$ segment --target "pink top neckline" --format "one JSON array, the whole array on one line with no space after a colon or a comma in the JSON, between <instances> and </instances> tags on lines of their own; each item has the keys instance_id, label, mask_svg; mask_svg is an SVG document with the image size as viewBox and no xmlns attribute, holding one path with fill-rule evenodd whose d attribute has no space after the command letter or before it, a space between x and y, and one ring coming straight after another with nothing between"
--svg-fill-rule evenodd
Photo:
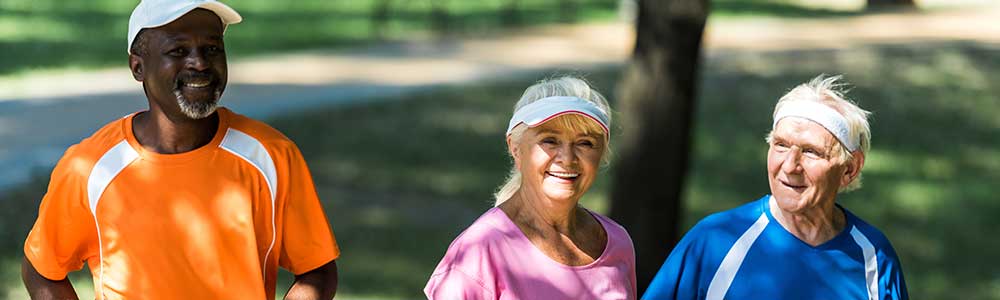
<instances>
[{"instance_id":1,"label":"pink top neckline","mask_svg":"<svg viewBox=\"0 0 1000 300\"><path fill-rule=\"evenodd\" d=\"M533 249L532 254L546 258L543 260L550 262L554 265L567 269L578 270L591 268L598 265L608 256L609 250L612 244L612 237L608 232L608 223L596 214L585 208L583 209L600 224L607 238L606 242L602 251L601 255L592 262L584 265L576 266L567 265L554 260L534 245L526 235L506 213L498 207L494 207L487 212L487 214L500 214L500 219L507 224L496 224L498 225L511 228L517 231L516 237L518 242L526 244L524 246Z\"/></svg>"}]
</instances>

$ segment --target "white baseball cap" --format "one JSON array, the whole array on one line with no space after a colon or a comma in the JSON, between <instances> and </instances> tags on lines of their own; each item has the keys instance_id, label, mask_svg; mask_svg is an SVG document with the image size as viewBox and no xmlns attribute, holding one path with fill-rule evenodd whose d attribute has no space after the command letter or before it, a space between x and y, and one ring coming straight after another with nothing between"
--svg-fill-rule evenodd
<instances>
[{"instance_id":1,"label":"white baseball cap","mask_svg":"<svg viewBox=\"0 0 1000 300\"><path fill-rule=\"evenodd\" d=\"M241 22L242 18L234 9L220 2L213 0L141 0L132 13L129 21L127 53L131 54L131 46L139 31L145 28L153 28L165 25L177 19L191 11L197 8L201 8L209 10L219 16L224 26Z\"/></svg>"}]
</instances>

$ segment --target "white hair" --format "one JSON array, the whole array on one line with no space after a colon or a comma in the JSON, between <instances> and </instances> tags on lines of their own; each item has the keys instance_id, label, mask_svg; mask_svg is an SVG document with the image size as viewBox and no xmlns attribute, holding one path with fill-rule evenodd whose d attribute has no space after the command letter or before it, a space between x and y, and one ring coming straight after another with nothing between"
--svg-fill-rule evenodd
<instances>
[{"instance_id":1,"label":"white hair","mask_svg":"<svg viewBox=\"0 0 1000 300\"><path fill-rule=\"evenodd\" d=\"M794 88L779 99L775 106L773 116L779 111L784 104L792 102L805 101L811 101L820 103L834 109L846 119L850 136L858 136L859 146L858 150L865 154L869 153L871 135L868 117L871 113L859 107L852 101L844 97L845 92L843 88L847 84L840 82L841 76L828 76L821 74L810 81ZM853 160L853 156L843 143L838 143L838 147L835 147L833 155L839 163L848 163ZM839 190L845 192L855 190L861 187L861 178L859 169L859 176L854 181ZM766 142L771 143L773 130L767 134Z\"/></svg>"},{"instance_id":2,"label":"white hair","mask_svg":"<svg viewBox=\"0 0 1000 300\"><path fill-rule=\"evenodd\" d=\"M595 90L585 80L575 77L567 76L542 80L526 89L520 99L514 106L515 111L540 99L555 96L573 96L592 103L602 110L609 113L607 121L611 122L610 107L605 97ZM510 199L521 187L522 176L516 165L512 165L507 181L494 193L495 205L499 205ZM571 127L585 130L604 132L598 123L586 118L575 115L566 115L553 121L568 119L573 124L567 124L563 127ZM523 133L529 128L523 124L515 126L509 136L512 141L519 142ZM603 144L605 149L602 159L602 164L607 164L609 156L609 146L606 140ZM582 122L575 120L587 120Z\"/></svg>"}]
</instances>

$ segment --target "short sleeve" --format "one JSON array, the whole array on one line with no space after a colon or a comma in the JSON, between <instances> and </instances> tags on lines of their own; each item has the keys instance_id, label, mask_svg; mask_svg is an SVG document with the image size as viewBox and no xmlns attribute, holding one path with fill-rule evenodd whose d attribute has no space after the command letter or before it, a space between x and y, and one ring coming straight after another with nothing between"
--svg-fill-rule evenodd
<instances>
[{"instance_id":1,"label":"short sleeve","mask_svg":"<svg viewBox=\"0 0 1000 300\"><path fill-rule=\"evenodd\" d=\"M53 170L47 191L40 204L37 218L25 242L24 249L25 256L42 276L52 280L62 280L69 272L81 269L85 260L98 254L98 238L93 216L89 208L86 190L86 175L80 174L86 170L74 169L88 164L71 155L72 147Z\"/></svg>"},{"instance_id":2,"label":"short sleeve","mask_svg":"<svg viewBox=\"0 0 1000 300\"><path fill-rule=\"evenodd\" d=\"M703 251L703 243L699 242L700 231L697 225L676 245L647 288L641 299L646 300L681 299L686 300L703 298L700 280L703 276L701 266L703 262L700 255Z\"/></svg>"},{"instance_id":3,"label":"short sleeve","mask_svg":"<svg viewBox=\"0 0 1000 300\"><path fill-rule=\"evenodd\" d=\"M883 274L879 280L879 285L884 288L880 292L881 299L888 300L909 300L908 293L904 278L902 269L898 258L893 248L890 245L882 251L881 255L880 274Z\"/></svg>"},{"instance_id":4,"label":"short sleeve","mask_svg":"<svg viewBox=\"0 0 1000 300\"><path fill-rule=\"evenodd\" d=\"M494 299L494 293L490 291L477 279L456 268L432 275L425 288L424 292L428 299L433 300L447 300L460 299L477 300Z\"/></svg>"},{"instance_id":5,"label":"short sleeve","mask_svg":"<svg viewBox=\"0 0 1000 300\"><path fill-rule=\"evenodd\" d=\"M315 189L311 175L301 154L294 144L290 144L283 153L284 159L276 162L279 169L279 198L284 207L281 219L282 249L279 259L279 265L295 274L305 273L323 265L337 258L340 252Z\"/></svg>"}]
</instances>

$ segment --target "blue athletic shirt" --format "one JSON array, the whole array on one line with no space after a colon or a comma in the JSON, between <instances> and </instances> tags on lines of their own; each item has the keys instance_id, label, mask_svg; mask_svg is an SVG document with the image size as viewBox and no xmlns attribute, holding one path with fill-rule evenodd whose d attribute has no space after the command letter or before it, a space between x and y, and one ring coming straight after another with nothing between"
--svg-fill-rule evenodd
<instances>
[{"instance_id":1,"label":"blue athletic shirt","mask_svg":"<svg viewBox=\"0 0 1000 300\"><path fill-rule=\"evenodd\" d=\"M803 242L784 229L774 218L768 208L772 196L766 195L760 199L733 209L708 216L693 227L675 247L641 298L647 300L670 299L869 299L909 299L897 255L887 238L878 230L838 205L846 217L846 225L843 231L826 243L813 247Z\"/></svg>"}]
</instances>

